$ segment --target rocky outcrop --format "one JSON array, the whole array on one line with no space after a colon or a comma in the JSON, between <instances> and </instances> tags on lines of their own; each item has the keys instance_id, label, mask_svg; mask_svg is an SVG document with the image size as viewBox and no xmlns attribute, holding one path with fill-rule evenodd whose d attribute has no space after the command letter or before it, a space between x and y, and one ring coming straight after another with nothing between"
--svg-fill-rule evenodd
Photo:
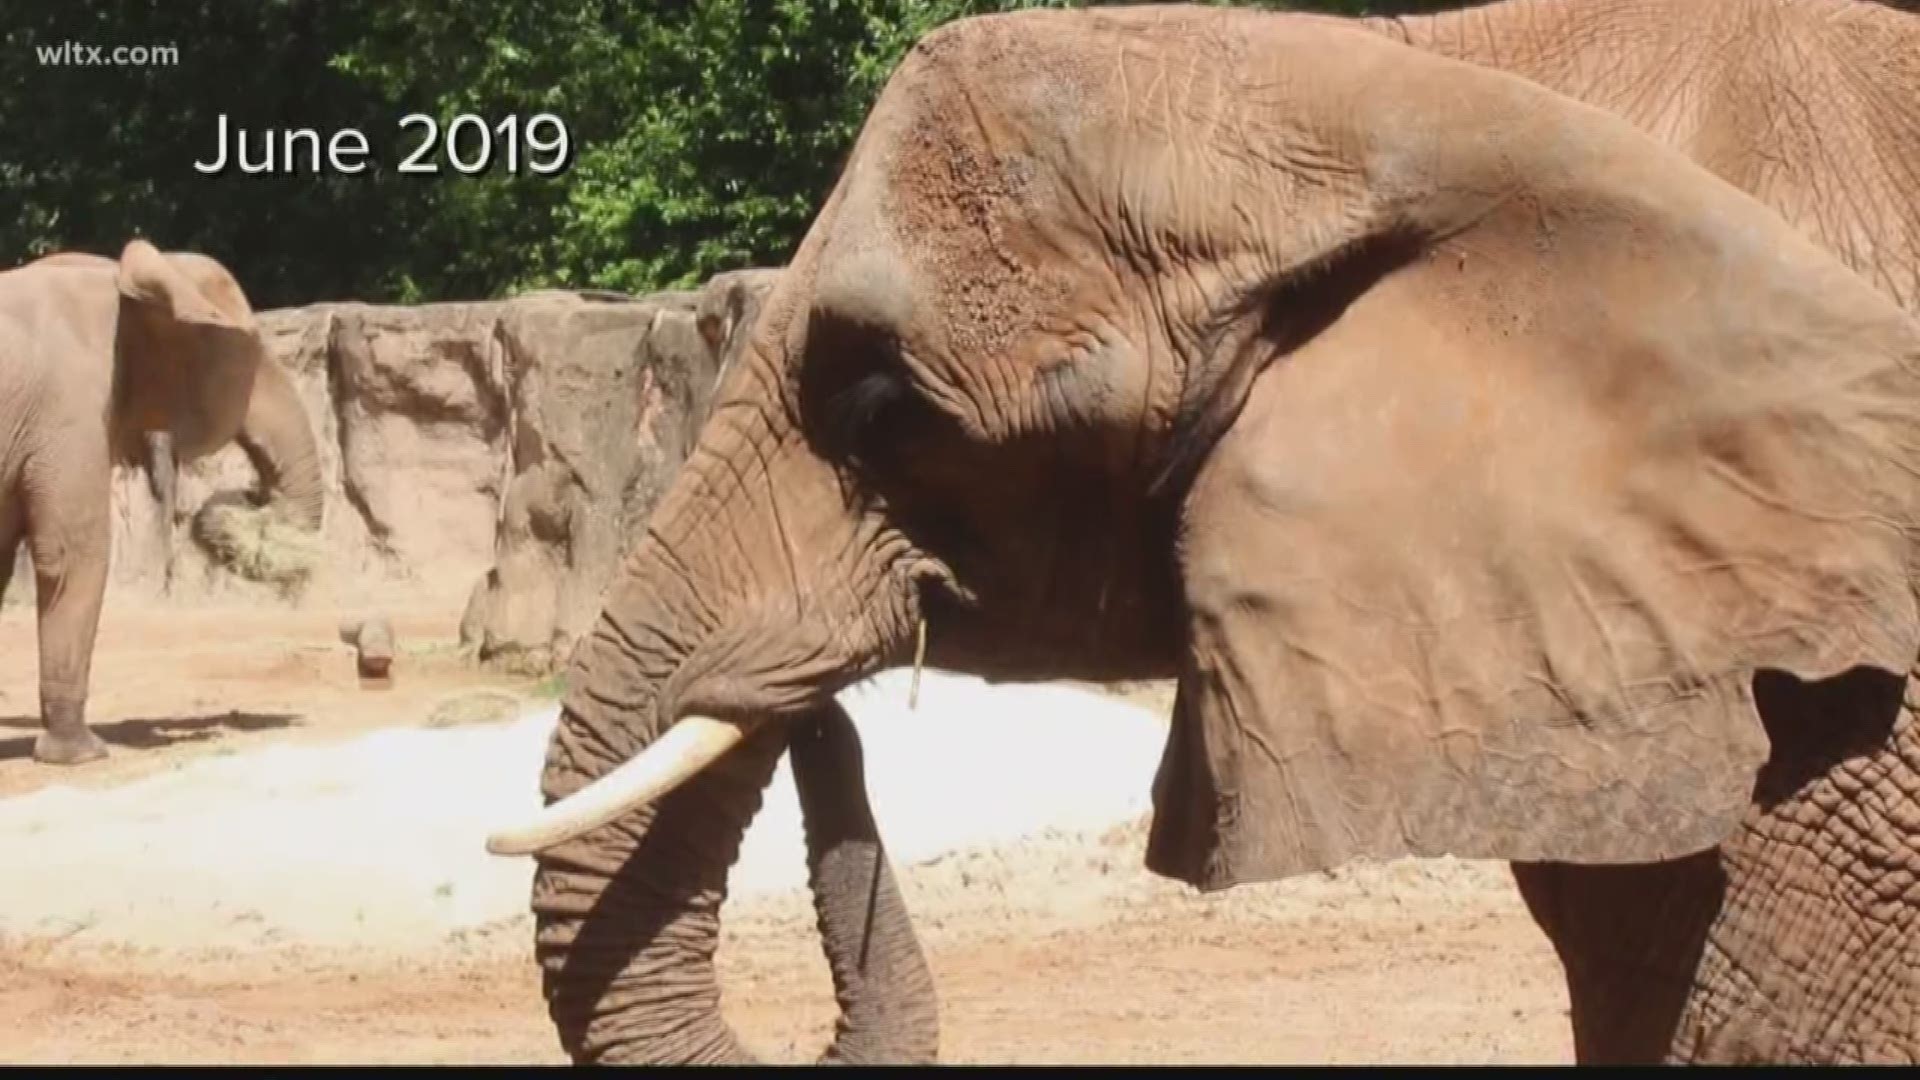
<instances>
[{"instance_id":1,"label":"rocky outcrop","mask_svg":"<svg viewBox=\"0 0 1920 1080\"><path fill-rule=\"evenodd\" d=\"M474 590L462 622L462 638L483 660L542 670L560 663L600 609L600 598L621 556L689 450L726 362L740 342L739 326L710 316L703 334L698 313L752 308L769 282L764 273L716 277L703 294L665 295L646 322L588 307L526 306L502 322L503 338L514 352L506 483L492 567Z\"/></svg>"},{"instance_id":2,"label":"rocky outcrop","mask_svg":"<svg viewBox=\"0 0 1920 1080\"><path fill-rule=\"evenodd\" d=\"M717 276L703 290L635 296L547 291L500 301L399 306L336 303L261 313L269 353L289 374L312 421L325 487L324 526L313 572L276 576L273 550L235 553L225 521L259 484L255 466L237 444L181 470L172 521L164 519L144 471L130 470L115 478L113 591L186 603L236 600L355 608L415 601L465 606L461 637L482 659L540 668L557 664L598 611L600 597L625 548L690 448L724 366L735 353L777 271L743 271ZM270 529L258 544L275 545Z\"/></svg>"}]
</instances>

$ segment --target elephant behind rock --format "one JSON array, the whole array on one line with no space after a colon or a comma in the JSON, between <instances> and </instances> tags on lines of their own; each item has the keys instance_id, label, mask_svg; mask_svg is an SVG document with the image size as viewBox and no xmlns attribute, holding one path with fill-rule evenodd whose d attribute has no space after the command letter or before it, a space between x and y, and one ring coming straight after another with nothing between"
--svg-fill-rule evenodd
<instances>
[{"instance_id":1,"label":"elephant behind rock","mask_svg":"<svg viewBox=\"0 0 1920 1080\"><path fill-rule=\"evenodd\" d=\"M39 621L40 699L44 731L35 743L36 759L73 765L105 756L105 745L86 727L85 710L93 647L107 576L109 552L109 474L115 464L146 464L164 506L170 510L174 462L192 462L239 438L260 467L270 495L303 528L318 530L321 510L319 465L311 425L284 372L267 359L248 301L233 275L213 259L191 252L163 253L142 239L127 244L119 260L74 253L52 255L0 275L0 590L4 588L23 540L33 561Z\"/></svg>"}]
</instances>

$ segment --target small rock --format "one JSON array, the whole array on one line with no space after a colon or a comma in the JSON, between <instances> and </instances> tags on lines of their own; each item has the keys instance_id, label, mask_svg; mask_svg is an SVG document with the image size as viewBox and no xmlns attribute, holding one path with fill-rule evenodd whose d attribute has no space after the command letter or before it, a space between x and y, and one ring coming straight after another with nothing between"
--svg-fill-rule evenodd
<instances>
[{"instance_id":1,"label":"small rock","mask_svg":"<svg viewBox=\"0 0 1920 1080\"><path fill-rule=\"evenodd\" d=\"M376 617L360 623L351 639L357 651L358 672L362 678L379 679L388 677L394 653L394 637L389 621L382 617Z\"/></svg>"}]
</instances>

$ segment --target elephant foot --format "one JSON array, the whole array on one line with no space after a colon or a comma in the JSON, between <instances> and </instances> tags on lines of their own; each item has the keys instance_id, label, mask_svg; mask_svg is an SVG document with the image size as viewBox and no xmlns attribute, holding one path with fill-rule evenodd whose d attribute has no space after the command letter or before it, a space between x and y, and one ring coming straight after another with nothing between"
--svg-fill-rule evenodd
<instances>
[{"instance_id":1,"label":"elephant foot","mask_svg":"<svg viewBox=\"0 0 1920 1080\"><path fill-rule=\"evenodd\" d=\"M83 727L78 732L57 734L51 731L43 731L36 739L33 751L35 760L45 764L72 766L100 760L108 756L108 749L105 743L91 731Z\"/></svg>"}]
</instances>

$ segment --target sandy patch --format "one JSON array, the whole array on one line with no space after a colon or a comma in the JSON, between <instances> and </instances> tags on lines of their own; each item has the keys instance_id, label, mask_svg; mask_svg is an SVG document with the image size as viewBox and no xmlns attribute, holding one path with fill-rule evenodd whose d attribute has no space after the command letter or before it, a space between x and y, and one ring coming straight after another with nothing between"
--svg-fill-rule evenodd
<instances>
[{"instance_id":1,"label":"sandy patch","mask_svg":"<svg viewBox=\"0 0 1920 1080\"><path fill-rule=\"evenodd\" d=\"M284 745L186 760L167 772L105 790L56 785L0 802L0 865L29 868L42 886L0 894L0 932L169 948L228 947L282 943L403 949L435 947L455 932L514 919L525 911L532 861L486 855L482 840L492 826L538 805L537 777L556 709L551 704L506 723L386 730L325 746ZM917 709L906 709L906 673L886 673L844 695L863 737L875 810L895 859L908 865L1043 834L1097 831L1142 813L1165 729L1158 715L1115 698L1061 686L989 686L975 679L927 673ZM790 773L783 762L731 878L736 899L793 889L806 880L799 817Z\"/></svg>"},{"instance_id":2,"label":"sandy patch","mask_svg":"<svg viewBox=\"0 0 1920 1080\"><path fill-rule=\"evenodd\" d=\"M111 760L72 773L32 763L34 656L31 608L0 614L0 852L10 870L0 907L0 1058L7 1063L490 1063L564 1060L543 1005L526 902L527 864L486 857L478 840L512 798L531 801L550 708L525 713L550 687L475 670L451 648L463 598L382 598L403 644L392 686L369 690L336 632L347 611L107 606L95 665L94 726L115 749ZM989 689L932 675L918 712L903 713L904 679L896 673L847 696L864 734L874 800L939 987L946 1062L1557 1062L1571 1054L1560 968L1499 864L1440 861L1369 865L1204 896L1143 871L1146 802L1169 698L1164 684L1127 694L1146 718L1061 687ZM725 1010L753 1046L779 1061L809 1061L829 1039L835 1007L803 888L802 863L790 782L782 776L747 843L718 958Z\"/></svg>"}]
</instances>

